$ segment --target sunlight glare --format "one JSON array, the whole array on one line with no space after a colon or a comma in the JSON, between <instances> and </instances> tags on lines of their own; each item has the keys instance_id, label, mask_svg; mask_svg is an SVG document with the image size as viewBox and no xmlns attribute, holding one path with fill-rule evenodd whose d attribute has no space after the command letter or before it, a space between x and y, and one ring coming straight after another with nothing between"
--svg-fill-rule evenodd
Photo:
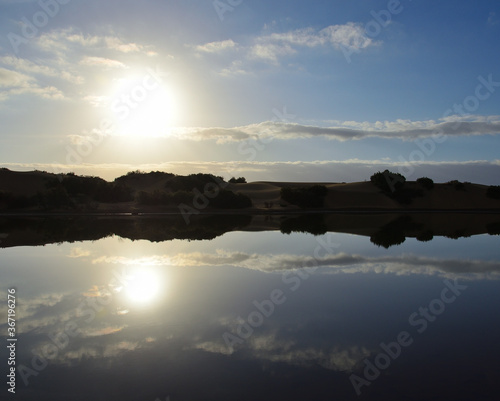
<instances>
[{"instance_id":1,"label":"sunlight glare","mask_svg":"<svg viewBox=\"0 0 500 401\"><path fill-rule=\"evenodd\" d=\"M142 305L151 303L157 299L162 289L162 281L160 276L158 273L146 268L139 268L131 273L124 288L124 292L128 300L133 302L135 304L140 304Z\"/></svg>"},{"instance_id":2,"label":"sunlight glare","mask_svg":"<svg viewBox=\"0 0 500 401\"><path fill-rule=\"evenodd\" d=\"M117 80L111 94L112 100L110 104L113 117L116 123L117 135L134 137L145 136L168 136L171 129L175 124L179 112L178 107L178 100L174 90L164 79L160 81L152 75L145 74L143 75L131 75Z\"/></svg>"}]
</instances>

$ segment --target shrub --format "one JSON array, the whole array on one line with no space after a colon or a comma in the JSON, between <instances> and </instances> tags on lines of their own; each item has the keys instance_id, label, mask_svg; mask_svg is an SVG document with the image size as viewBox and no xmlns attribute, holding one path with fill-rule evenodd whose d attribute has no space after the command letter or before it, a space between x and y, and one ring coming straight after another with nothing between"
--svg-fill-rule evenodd
<instances>
[{"instance_id":1,"label":"shrub","mask_svg":"<svg viewBox=\"0 0 500 401\"><path fill-rule=\"evenodd\" d=\"M420 233L416 236L417 241L426 242L430 241L434 238L434 234L432 230L427 230Z\"/></svg>"},{"instance_id":2,"label":"shrub","mask_svg":"<svg viewBox=\"0 0 500 401\"><path fill-rule=\"evenodd\" d=\"M455 189L455 190L459 191L460 190L465 191L465 184L457 180L452 180L447 183L448 185L452 185Z\"/></svg>"},{"instance_id":3,"label":"shrub","mask_svg":"<svg viewBox=\"0 0 500 401\"><path fill-rule=\"evenodd\" d=\"M370 177L370 181L378 188L385 192L394 192L403 187L407 179L402 175L398 173L393 173L386 169L384 172L378 172L374 174Z\"/></svg>"},{"instance_id":4,"label":"shrub","mask_svg":"<svg viewBox=\"0 0 500 401\"><path fill-rule=\"evenodd\" d=\"M434 187L434 181L431 179L427 177L421 177L416 180L416 182L426 189L429 190L433 189Z\"/></svg>"},{"instance_id":5,"label":"shrub","mask_svg":"<svg viewBox=\"0 0 500 401\"><path fill-rule=\"evenodd\" d=\"M316 208L323 207L324 203L324 198L327 194L328 190L325 186L321 185L313 185L315 186L294 188L288 187L283 187L280 192L281 198L291 204L297 205L302 208L308 208L306 207Z\"/></svg>"},{"instance_id":6,"label":"shrub","mask_svg":"<svg viewBox=\"0 0 500 401\"><path fill-rule=\"evenodd\" d=\"M490 198L496 199L500 199L500 186L489 186L487 189L486 196Z\"/></svg>"},{"instance_id":7,"label":"shrub","mask_svg":"<svg viewBox=\"0 0 500 401\"><path fill-rule=\"evenodd\" d=\"M174 176L169 179L168 180L165 185L166 188L172 191L191 191L194 189L196 189L203 193L205 190L206 185L210 184L213 185L219 185L224 182L223 178L219 176L215 176L210 174L197 173L199 174L193 174L186 176Z\"/></svg>"},{"instance_id":8,"label":"shrub","mask_svg":"<svg viewBox=\"0 0 500 401\"><path fill-rule=\"evenodd\" d=\"M246 179L244 177L240 177L238 178L232 177L229 181L229 183L237 184L238 183L247 183Z\"/></svg>"},{"instance_id":9,"label":"shrub","mask_svg":"<svg viewBox=\"0 0 500 401\"><path fill-rule=\"evenodd\" d=\"M234 193L233 191L225 190L220 190L217 196L210 200L210 206L215 208L228 209L246 208L253 206L251 199L247 196L243 194L239 193Z\"/></svg>"}]
</instances>

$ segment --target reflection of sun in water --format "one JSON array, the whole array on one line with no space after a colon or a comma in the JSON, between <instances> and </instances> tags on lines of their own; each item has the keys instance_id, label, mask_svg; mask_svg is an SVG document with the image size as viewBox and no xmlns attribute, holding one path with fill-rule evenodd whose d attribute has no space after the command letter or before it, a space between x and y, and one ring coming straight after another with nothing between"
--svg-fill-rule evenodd
<instances>
[{"instance_id":1,"label":"reflection of sun in water","mask_svg":"<svg viewBox=\"0 0 500 401\"><path fill-rule=\"evenodd\" d=\"M135 305L143 305L150 304L158 298L162 289L162 277L156 272L146 268L139 268L132 272L128 277L127 282L123 289L125 297Z\"/></svg>"},{"instance_id":2,"label":"reflection of sun in water","mask_svg":"<svg viewBox=\"0 0 500 401\"><path fill-rule=\"evenodd\" d=\"M131 75L117 80L112 92L110 105L113 117L116 123L117 133L121 135L136 137L143 136L163 136L168 135L170 130L176 123L179 111L179 102L174 90L168 81L168 77L159 77L150 71L142 74Z\"/></svg>"}]
</instances>

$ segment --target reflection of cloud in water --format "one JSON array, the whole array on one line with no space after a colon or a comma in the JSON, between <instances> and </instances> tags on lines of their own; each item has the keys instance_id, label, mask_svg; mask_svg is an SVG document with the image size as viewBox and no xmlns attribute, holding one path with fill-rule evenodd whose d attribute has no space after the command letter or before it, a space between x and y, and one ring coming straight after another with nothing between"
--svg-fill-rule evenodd
<instances>
[{"instance_id":1,"label":"reflection of cloud in water","mask_svg":"<svg viewBox=\"0 0 500 401\"><path fill-rule=\"evenodd\" d=\"M140 259L157 265L174 266L214 266L231 265L266 272L275 272L300 269L306 266L317 266L330 269L322 271L326 273L379 273L403 275L410 274L433 275L466 279L498 279L500 272L500 263L493 261L431 258L412 255L398 256L368 257L352 254L340 253L322 258L316 258L300 255L285 254L275 255L249 254L241 252L230 252L216 249L215 253L203 253L199 252L187 253L180 253L174 256L158 255ZM130 264L137 263L136 259L109 256L96 259L92 263L111 263Z\"/></svg>"},{"instance_id":2,"label":"reflection of cloud in water","mask_svg":"<svg viewBox=\"0 0 500 401\"><path fill-rule=\"evenodd\" d=\"M365 347L351 346L342 347L338 346L330 347L330 349L322 349L312 346L301 346L292 340L279 340L274 334L264 335L259 335L255 334L238 349L238 352L243 354L247 357L253 359L268 361L276 363L285 363L296 366L305 367L320 366L326 369L337 371L352 371L365 358L371 354ZM232 353L225 343L217 341L206 341L194 344L194 348L214 353L228 354Z\"/></svg>"},{"instance_id":3,"label":"reflection of cloud in water","mask_svg":"<svg viewBox=\"0 0 500 401\"><path fill-rule=\"evenodd\" d=\"M71 258L80 258L85 257L90 255L90 251L84 249L79 247L74 247L76 248L72 248L70 252L67 256Z\"/></svg>"}]
</instances>

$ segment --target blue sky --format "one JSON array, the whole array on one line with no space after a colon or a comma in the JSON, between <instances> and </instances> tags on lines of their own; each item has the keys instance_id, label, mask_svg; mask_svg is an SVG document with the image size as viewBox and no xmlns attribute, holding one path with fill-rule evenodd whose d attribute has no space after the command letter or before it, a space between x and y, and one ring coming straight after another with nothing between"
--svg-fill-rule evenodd
<instances>
[{"instance_id":1,"label":"blue sky","mask_svg":"<svg viewBox=\"0 0 500 401\"><path fill-rule=\"evenodd\" d=\"M496 1L372 1L260 1L238 0L128 1L62 0L30 1L0 0L0 165L16 170L72 171L112 178L133 169L171 171L177 173L208 171L228 177L241 174L252 180L353 181L368 179L373 172L387 168L404 173L409 180L425 174L439 181L458 179L498 185L500 162L497 152L500 129L500 4Z\"/></svg>"}]
</instances>

